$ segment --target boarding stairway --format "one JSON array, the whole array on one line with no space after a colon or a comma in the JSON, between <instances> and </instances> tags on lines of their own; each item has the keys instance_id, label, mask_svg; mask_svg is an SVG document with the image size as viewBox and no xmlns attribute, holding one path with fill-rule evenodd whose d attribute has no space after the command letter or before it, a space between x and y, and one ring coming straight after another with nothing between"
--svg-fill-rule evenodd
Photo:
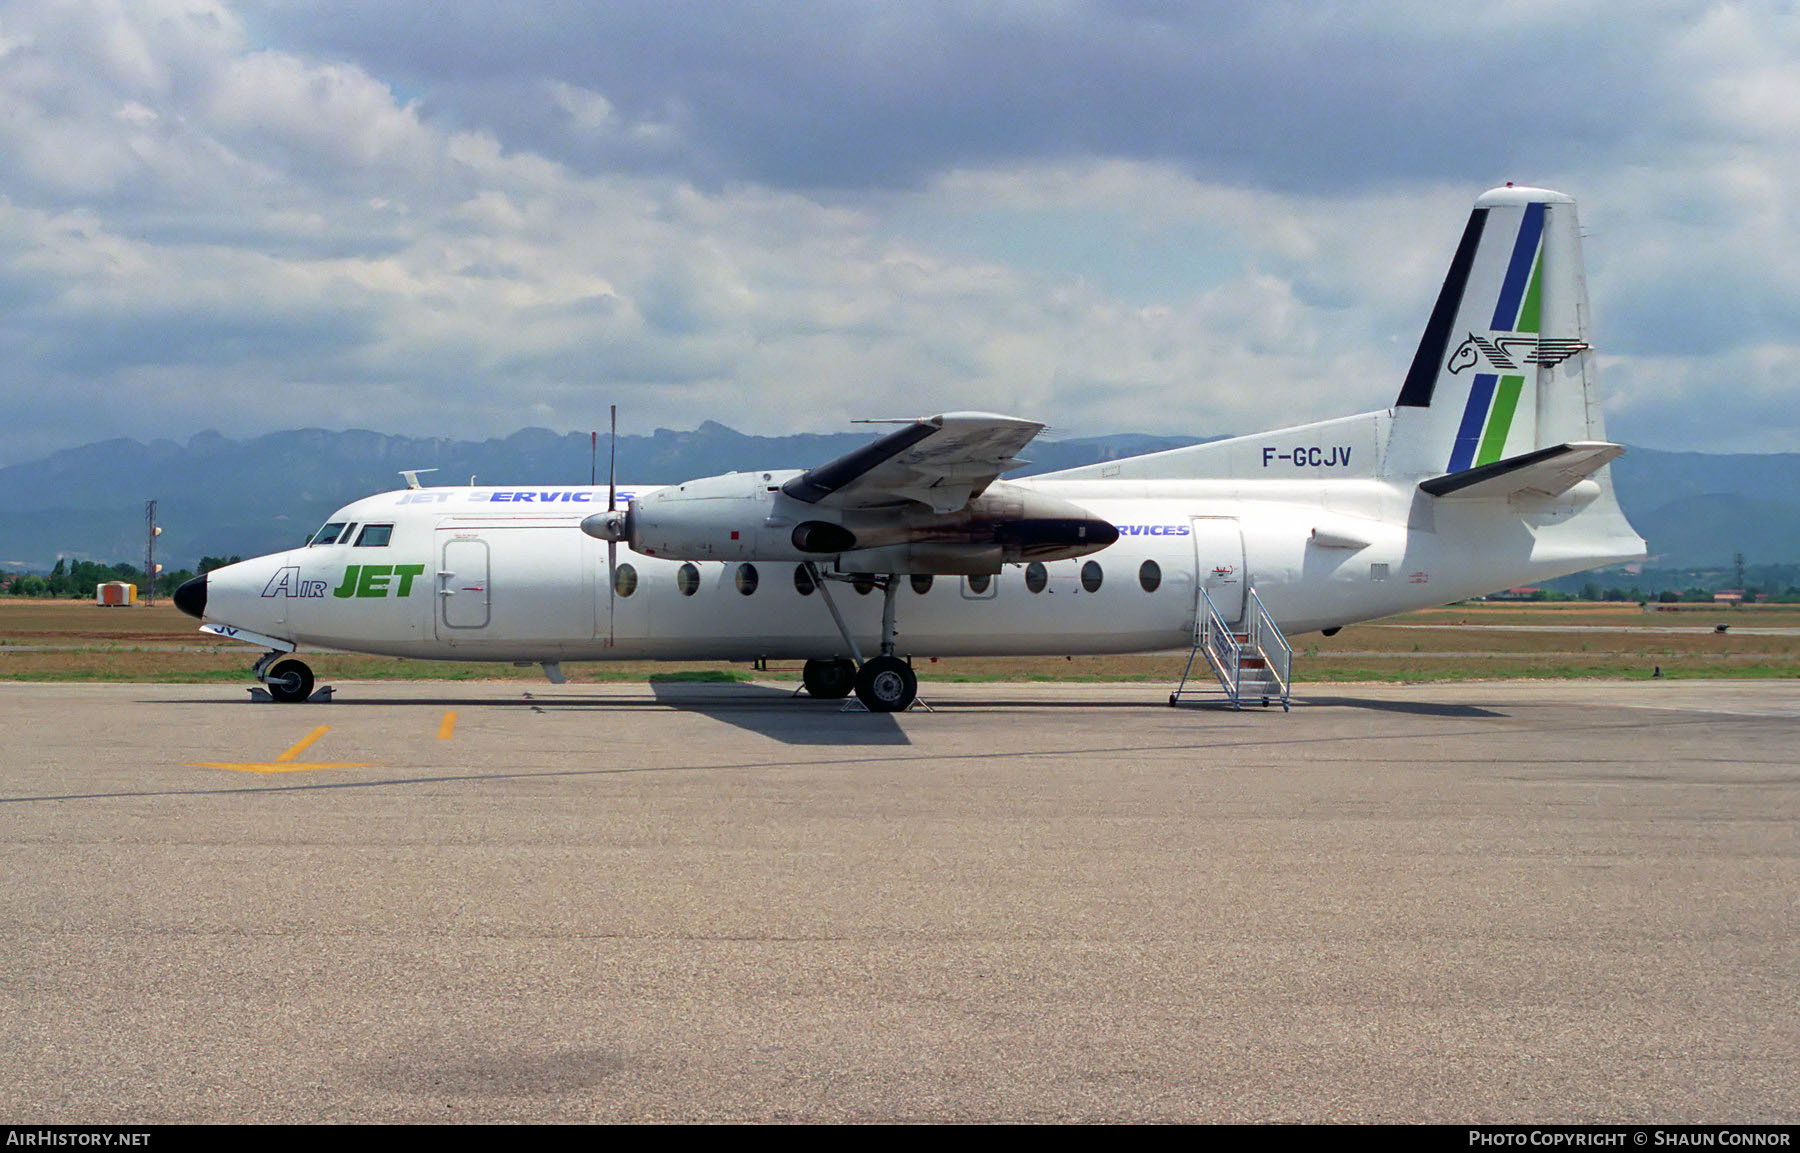
<instances>
[{"instance_id":1,"label":"boarding stairway","mask_svg":"<svg viewBox=\"0 0 1800 1153\"><path fill-rule=\"evenodd\" d=\"M1234 709L1241 709L1246 698L1266 706L1279 702L1285 712L1290 708L1292 649L1252 588L1247 593L1243 622L1234 628L1225 623L1204 586L1199 589L1194 645L1178 688L1169 697L1172 706L1222 690ZM1196 659L1203 657L1216 682L1216 688L1194 675Z\"/></svg>"}]
</instances>

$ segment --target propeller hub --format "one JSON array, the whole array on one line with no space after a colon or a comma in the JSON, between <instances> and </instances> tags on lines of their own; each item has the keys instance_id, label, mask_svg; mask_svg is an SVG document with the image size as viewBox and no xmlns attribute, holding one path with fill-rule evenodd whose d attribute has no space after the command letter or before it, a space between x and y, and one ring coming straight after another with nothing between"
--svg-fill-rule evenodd
<instances>
[{"instance_id":1,"label":"propeller hub","mask_svg":"<svg viewBox=\"0 0 1800 1153\"><path fill-rule=\"evenodd\" d=\"M593 514L583 519L580 525L583 532L592 537L614 543L626 540L629 534L629 510L614 510Z\"/></svg>"}]
</instances>

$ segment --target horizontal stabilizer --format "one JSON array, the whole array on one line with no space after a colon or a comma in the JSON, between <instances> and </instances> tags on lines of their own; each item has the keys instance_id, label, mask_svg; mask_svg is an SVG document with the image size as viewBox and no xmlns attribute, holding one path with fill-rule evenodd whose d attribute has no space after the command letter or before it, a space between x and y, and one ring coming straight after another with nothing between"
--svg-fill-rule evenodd
<instances>
[{"instance_id":1,"label":"horizontal stabilizer","mask_svg":"<svg viewBox=\"0 0 1800 1153\"><path fill-rule=\"evenodd\" d=\"M1598 441L1582 441L1552 446L1480 466L1422 481L1418 486L1421 491L1436 497L1464 499L1495 499L1526 496L1548 499L1561 495L1623 453L1623 445Z\"/></svg>"}]
</instances>

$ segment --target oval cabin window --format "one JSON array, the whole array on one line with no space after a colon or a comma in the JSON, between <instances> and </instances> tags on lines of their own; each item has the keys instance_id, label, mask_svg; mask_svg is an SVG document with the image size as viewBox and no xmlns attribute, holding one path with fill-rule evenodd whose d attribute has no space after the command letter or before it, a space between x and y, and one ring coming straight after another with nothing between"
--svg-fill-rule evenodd
<instances>
[{"instance_id":1,"label":"oval cabin window","mask_svg":"<svg viewBox=\"0 0 1800 1153\"><path fill-rule=\"evenodd\" d=\"M696 567L690 563L683 563L676 573L676 581L679 592L684 596L692 596L696 594L700 585L700 575Z\"/></svg>"},{"instance_id":2,"label":"oval cabin window","mask_svg":"<svg viewBox=\"0 0 1800 1153\"><path fill-rule=\"evenodd\" d=\"M1035 594L1043 592L1047 585L1047 570L1044 564L1040 562L1031 562L1025 569L1025 584L1029 591Z\"/></svg>"},{"instance_id":3,"label":"oval cabin window","mask_svg":"<svg viewBox=\"0 0 1800 1153\"><path fill-rule=\"evenodd\" d=\"M633 565L624 562L616 567L613 576L613 587L617 596L621 598L628 598L636 591L638 584L638 576Z\"/></svg>"},{"instance_id":4,"label":"oval cabin window","mask_svg":"<svg viewBox=\"0 0 1800 1153\"><path fill-rule=\"evenodd\" d=\"M1139 582L1146 593L1154 593L1160 586L1162 575L1158 563L1153 560L1145 560L1139 569Z\"/></svg>"},{"instance_id":5,"label":"oval cabin window","mask_svg":"<svg viewBox=\"0 0 1800 1153\"><path fill-rule=\"evenodd\" d=\"M749 563L742 563L737 567L735 579L738 591L745 596L751 595L756 591L758 583L758 574L754 565Z\"/></svg>"},{"instance_id":6,"label":"oval cabin window","mask_svg":"<svg viewBox=\"0 0 1800 1153\"><path fill-rule=\"evenodd\" d=\"M1101 588L1103 581L1103 568L1098 562L1089 560L1082 567L1080 577L1082 586L1088 593L1095 593Z\"/></svg>"}]
</instances>

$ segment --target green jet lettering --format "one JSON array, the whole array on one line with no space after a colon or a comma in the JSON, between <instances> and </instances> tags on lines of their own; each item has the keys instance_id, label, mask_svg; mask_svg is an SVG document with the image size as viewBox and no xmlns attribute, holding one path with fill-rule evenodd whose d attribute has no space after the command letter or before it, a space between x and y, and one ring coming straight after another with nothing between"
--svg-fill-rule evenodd
<instances>
[{"instance_id":1,"label":"green jet lettering","mask_svg":"<svg viewBox=\"0 0 1800 1153\"><path fill-rule=\"evenodd\" d=\"M394 594L403 598L410 594L414 578L421 576L426 568L423 564L407 565L351 565L346 568L342 584L332 591L337 598L378 598L388 596L393 581L398 581Z\"/></svg>"}]
</instances>

